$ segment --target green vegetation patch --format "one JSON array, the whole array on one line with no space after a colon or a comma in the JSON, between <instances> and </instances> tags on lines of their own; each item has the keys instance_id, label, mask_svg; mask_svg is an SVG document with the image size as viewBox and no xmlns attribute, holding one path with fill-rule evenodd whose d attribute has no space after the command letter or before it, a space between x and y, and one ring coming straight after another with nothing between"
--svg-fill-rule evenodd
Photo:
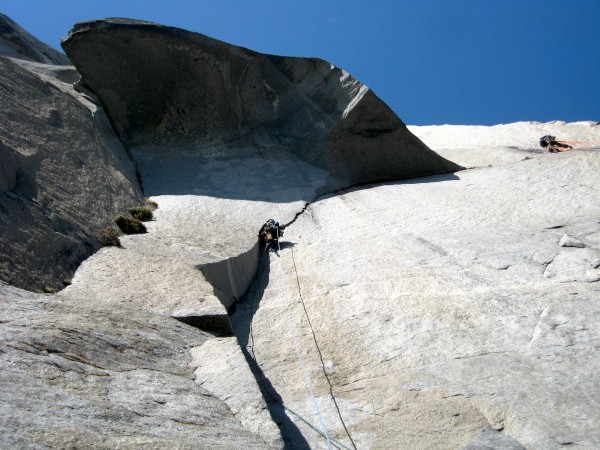
<instances>
[{"instance_id":1,"label":"green vegetation patch","mask_svg":"<svg viewBox=\"0 0 600 450\"><path fill-rule=\"evenodd\" d=\"M133 217L128 217L120 215L115 218L115 222L124 234L139 234L146 233L147 231L145 226L140 220Z\"/></svg>"},{"instance_id":2,"label":"green vegetation patch","mask_svg":"<svg viewBox=\"0 0 600 450\"><path fill-rule=\"evenodd\" d=\"M117 229L113 227L109 227L100 231L97 236L99 241L102 246L120 246L119 234Z\"/></svg>"},{"instance_id":3,"label":"green vegetation patch","mask_svg":"<svg viewBox=\"0 0 600 450\"><path fill-rule=\"evenodd\" d=\"M128 208L128 210L133 217L141 221L148 221L152 220L153 216L152 210L150 208L146 207L138 206L140 207L134 207Z\"/></svg>"}]
</instances>

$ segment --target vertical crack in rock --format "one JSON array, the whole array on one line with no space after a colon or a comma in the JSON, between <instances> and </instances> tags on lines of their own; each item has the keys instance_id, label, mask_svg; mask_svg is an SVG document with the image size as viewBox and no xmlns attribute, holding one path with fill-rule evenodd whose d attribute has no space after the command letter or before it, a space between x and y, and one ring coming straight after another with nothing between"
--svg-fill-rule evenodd
<instances>
[{"instance_id":1,"label":"vertical crack in rock","mask_svg":"<svg viewBox=\"0 0 600 450\"><path fill-rule=\"evenodd\" d=\"M286 407L283 401L262 369L254 351L254 344L252 324L254 315L257 311L265 290L269 283L270 273L269 254L264 253L257 255L258 263L253 278L243 296L238 299L232 295L223 293L232 291L234 286L239 284L231 279L233 273L230 268L232 264L237 265L247 257L246 255L257 248L258 244L249 252L241 256L240 260L233 258L206 266L200 268L208 281L215 281L222 289L215 287L215 294L225 299L224 303L229 313L232 329L248 365L255 378L273 421L277 424L285 441L295 448L311 448L300 431L287 415L286 411L304 422L316 431L321 432L303 417ZM347 428L335 396L331 382L327 374L320 347L302 298L298 278L297 280L299 293L303 307L319 356L323 372L329 387L329 392L336 409L338 416L352 447L356 449L352 436ZM333 195L356 186L349 186L344 188L322 194L305 203L304 207L296 213L292 220L285 224L286 228L291 225L303 214L308 211L311 204L326 196ZM227 291L227 287L231 287L231 291Z\"/></svg>"},{"instance_id":2,"label":"vertical crack in rock","mask_svg":"<svg viewBox=\"0 0 600 450\"><path fill-rule=\"evenodd\" d=\"M270 273L270 267L268 256L263 253L260 257L258 269L247 292L232 312L231 319L233 330L245 359L259 387L260 391L267 406L272 419L277 425L285 442L292 448L305 449L311 448L299 429L287 415L283 400L274 388L272 384L262 369L254 351L254 343L252 327L252 320L262 298L265 290L269 283Z\"/></svg>"}]
</instances>

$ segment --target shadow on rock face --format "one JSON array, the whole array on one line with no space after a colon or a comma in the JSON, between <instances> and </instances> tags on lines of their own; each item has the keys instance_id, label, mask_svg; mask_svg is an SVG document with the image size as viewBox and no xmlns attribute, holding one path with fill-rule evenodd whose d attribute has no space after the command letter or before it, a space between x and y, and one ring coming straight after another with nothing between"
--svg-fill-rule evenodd
<instances>
[{"instance_id":1,"label":"shadow on rock face","mask_svg":"<svg viewBox=\"0 0 600 450\"><path fill-rule=\"evenodd\" d=\"M252 319L258 309L265 290L269 284L270 272L269 255L263 255L256 276L248 290L240 301L230 312L230 320L232 328L243 354L265 400L272 419L277 424L286 443L286 448L295 449L308 449L311 448L298 428L286 413L283 400L276 390L256 359L254 351L254 339L252 335Z\"/></svg>"},{"instance_id":2,"label":"shadow on rock face","mask_svg":"<svg viewBox=\"0 0 600 450\"><path fill-rule=\"evenodd\" d=\"M190 150L164 152L158 151L152 146L132 148L131 153L141 174L146 194L150 196L165 195L201 195L221 198L282 203L313 199L318 189L326 186L341 187L338 181L332 179L325 171L307 163L279 148L270 153L246 147L227 149L228 156L208 157Z\"/></svg>"},{"instance_id":3,"label":"shadow on rock face","mask_svg":"<svg viewBox=\"0 0 600 450\"><path fill-rule=\"evenodd\" d=\"M231 328L227 315L223 314L224 315L213 315L191 316L171 316L175 319L181 322L211 334L218 337L230 336L232 335Z\"/></svg>"},{"instance_id":4,"label":"shadow on rock face","mask_svg":"<svg viewBox=\"0 0 600 450\"><path fill-rule=\"evenodd\" d=\"M402 180L383 178L374 178L364 182L356 182L352 184L347 180L334 177L326 171L309 164L281 148L266 156L263 151L250 148L236 148L229 151L230 156L209 159L189 151L169 152L157 155L151 147L138 148L130 150L142 177L145 193L150 196L165 195L201 195L220 198L278 203L288 203L296 201L312 201L317 196L338 190L353 187L360 189L372 184L381 182L414 183L445 181L460 178L453 174L445 174Z\"/></svg>"}]
</instances>

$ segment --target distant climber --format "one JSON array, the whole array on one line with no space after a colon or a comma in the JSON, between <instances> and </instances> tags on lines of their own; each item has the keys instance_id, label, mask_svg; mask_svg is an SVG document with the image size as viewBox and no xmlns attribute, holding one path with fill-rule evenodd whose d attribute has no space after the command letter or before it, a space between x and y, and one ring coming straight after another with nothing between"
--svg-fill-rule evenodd
<instances>
[{"instance_id":1,"label":"distant climber","mask_svg":"<svg viewBox=\"0 0 600 450\"><path fill-rule=\"evenodd\" d=\"M279 243L279 239L283 234L284 226L279 224L278 222L270 218L261 228L258 233L260 238L265 244L265 253L272 249L276 251Z\"/></svg>"},{"instance_id":2,"label":"distant climber","mask_svg":"<svg viewBox=\"0 0 600 450\"><path fill-rule=\"evenodd\" d=\"M556 141L556 136L547 135L542 137L539 141L542 148L547 148L549 152L553 152L552 153L565 151L574 148L562 141Z\"/></svg>"}]
</instances>

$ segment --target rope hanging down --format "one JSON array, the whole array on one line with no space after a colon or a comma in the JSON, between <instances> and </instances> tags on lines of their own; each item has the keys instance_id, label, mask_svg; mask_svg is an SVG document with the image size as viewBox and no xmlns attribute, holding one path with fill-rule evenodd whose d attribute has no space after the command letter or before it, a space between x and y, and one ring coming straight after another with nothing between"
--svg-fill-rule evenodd
<instances>
[{"instance_id":1,"label":"rope hanging down","mask_svg":"<svg viewBox=\"0 0 600 450\"><path fill-rule=\"evenodd\" d=\"M297 285L299 298L305 313L305 316L315 344L321 363L321 367L323 371L323 374L329 386L330 395L338 414L338 416L347 435L354 449L354 450L358 450L342 416L340 409L333 391L333 387L325 368L325 364L318 341L307 310L301 291L299 277L295 260L293 249L290 249Z\"/></svg>"},{"instance_id":2,"label":"rope hanging down","mask_svg":"<svg viewBox=\"0 0 600 450\"><path fill-rule=\"evenodd\" d=\"M273 401L280 404L284 409L302 421L314 431L326 439L326 436L321 429L314 425L308 420L300 414L290 408L283 402L281 398L277 397L270 392L266 385L265 375L261 371L261 376L259 382L261 386L261 391ZM253 334L252 321L250 323L250 332L249 330L251 344L246 347L250 349L254 363L260 366L255 353L254 346L254 338ZM340 450L353 450L334 438L330 436L330 440L333 446ZM253 293L251 300L251 312L254 312L254 304L256 292ZM354 450L356 450L356 446L354 446Z\"/></svg>"},{"instance_id":3,"label":"rope hanging down","mask_svg":"<svg viewBox=\"0 0 600 450\"><path fill-rule=\"evenodd\" d=\"M322 417L321 412L313 392L312 385L301 355L300 350L292 320L290 304L287 292L282 266L282 261L278 263L281 285L286 301L286 307L289 325L297 356L299 360L303 373L312 401L317 413L323 434L326 438L329 450L332 450L332 446L331 441ZM277 241L278 251L281 251L279 239ZM277 227L277 236L279 236L279 227Z\"/></svg>"}]
</instances>

